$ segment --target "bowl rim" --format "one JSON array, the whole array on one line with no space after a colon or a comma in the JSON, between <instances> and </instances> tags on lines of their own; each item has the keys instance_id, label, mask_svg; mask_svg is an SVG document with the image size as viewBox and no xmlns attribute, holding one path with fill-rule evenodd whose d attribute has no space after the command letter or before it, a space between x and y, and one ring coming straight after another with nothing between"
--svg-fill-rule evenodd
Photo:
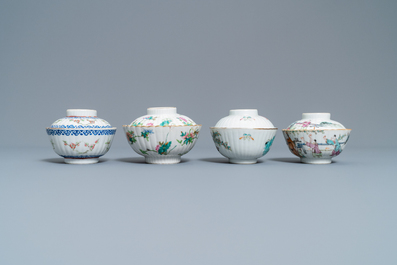
<instances>
[{"instance_id":1,"label":"bowl rim","mask_svg":"<svg viewBox=\"0 0 397 265\"><path fill-rule=\"evenodd\" d=\"M289 132L302 132L307 131L305 132L310 131L350 131L353 129L302 129L294 130L286 129L282 129L283 133L284 131Z\"/></svg>"},{"instance_id":2,"label":"bowl rim","mask_svg":"<svg viewBox=\"0 0 397 265\"><path fill-rule=\"evenodd\" d=\"M241 129L245 130L243 129L248 130L246 129L252 130L250 129L255 130L278 130L278 128L253 128L237 127L210 127L210 129Z\"/></svg>"},{"instance_id":3,"label":"bowl rim","mask_svg":"<svg viewBox=\"0 0 397 265\"><path fill-rule=\"evenodd\" d=\"M201 124L198 124L194 125L172 125L162 126L158 125L152 126L144 126L140 125L136 126L132 125L123 125L123 127L127 127L134 128L138 127L139 128L154 128L158 127L162 128L179 127L195 127L199 126L202 127L202 125Z\"/></svg>"},{"instance_id":4,"label":"bowl rim","mask_svg":"<svg viewBox=\"0 0 397 265\"><path fill-rule=\"evenodd\" d=\"M46 127L46 129L55 130L116 130L117 128L118 127L104 128L60 128Z\"/></svg>"}]
</instances>

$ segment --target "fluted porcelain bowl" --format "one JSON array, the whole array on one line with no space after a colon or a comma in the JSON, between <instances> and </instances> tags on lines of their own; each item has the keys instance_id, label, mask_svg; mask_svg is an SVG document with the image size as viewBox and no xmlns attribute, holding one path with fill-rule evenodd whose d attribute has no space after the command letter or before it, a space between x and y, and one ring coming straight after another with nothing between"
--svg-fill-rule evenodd
<instances>
[{"instance_id":1,"label":"fluted porcelain bowl","mask_svg":"<svg viewBox=\"0 0 397 265\"><path fill-rule=\"evenodd\" d=\"M175 107L164 107L160 108L147 108L147 114L136 119L129 125L123 125L127 140L132 149L138 154L144 156L147 163L156 164L173 164L181 162L181 156L189 152L194 146L198 138L201 127L188 117L178 114Z\"/></svg>"},{"instance_id":2,"label":"fluted porcelain bowl","mask_svg":"<svg viewBox=\"0 0 397 265\"><path fill-rule=\"evenodd\" d=\"M51 126L46 128L47 135L49 136L53 149L56 153L64 158L65 163L74 164L90 164L99 162L99 157L107 153L111 146L116 130L116 128L111 126L108 122L97 117L97 110L77 109L69 109L67 112L67 117L59 119L52 124Z\"/></svg>"},{"instance_id":3,"label":"fluted porcelain bowl","mask_svg":"<svg viewBox=\"0 0 397 265\"><path fill-rule=\"evenodd\" d=\"M330 119L330 113L302 113L302 119L291 124L287 129L283 129L283 134L289 149L293 154L299 157L302 163L315 164L327 164L331 163L333 158L341 154L350 136L351 129L347 129L340 123Z\"/></svg>"},{"instance_id":4,"label":"fluted porcelain bowl","mask_svg":"<svg viewBox=\"0 0 397 265\"><path fill-rule=\"evenodd\" d=\"M257 159L267 154L274 140L277 130L269 120L264 117L258 115L258 111L255 109L237 109L235 110L230 110L229 115L219 120L215 126L210 128L212 138L216 147L220 154L228 158L230 163L243 164L252 164L257 163Z\"/></svg>"}]
</instances>

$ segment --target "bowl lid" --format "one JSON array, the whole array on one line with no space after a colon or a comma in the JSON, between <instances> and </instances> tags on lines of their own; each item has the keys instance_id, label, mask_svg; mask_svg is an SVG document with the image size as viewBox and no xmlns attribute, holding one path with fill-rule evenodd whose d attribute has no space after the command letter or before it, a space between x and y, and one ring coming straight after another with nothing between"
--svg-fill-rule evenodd
<instances>
[{"instance_id":1,"label":"bowl lid","mask_svg":"<svg viewBox=\"0 0 397 265\"><path fill-rule=\"evenodd\" d=\"M336 121L331 120L330 117L330 113L303 113L302 115L302 119L295 122L288 126L286 130L317 130L342 129L346 129L342 124Z\"/></svg>"},{"instance_id":2,"label":"bowl lid","mask_svg":"<svg viewBox=\"0 0 397 265\"><path fill-rule=\"evenodd\" d=\"M258 109L235 109L229 111L229 115L221 119L216 123L215 128L264 128L269 129L267 128L272 128L276 129L272 123L266 118L258 115Z\"/></svg>"},{"instance_id":3,"label":"bowl lid","mask_svg":"<svg viewBox=\"0 0 397 265\"><path fill-rule=\"evenodd\" d=\"M112 128L112 126L105 120L97 117L97 111L89 109L69 109L65 112L67 112L67 116L63 118L56 120L49 128Z\"/></svg>"},{"instance_id":4,"label":"bowl lid","mask_svg":"<svg viewBox=\"0 0 397 265\"><path fill-rule=\"evenodd\" d=\"M147 115L142 116L134 120L130 125L131 126L160 126L164 127L169 126L188 126L197 125L193 120L186 116L177 113L177 107L156 107L152 108L147 108Z\"/></svg>"}]
</instances>

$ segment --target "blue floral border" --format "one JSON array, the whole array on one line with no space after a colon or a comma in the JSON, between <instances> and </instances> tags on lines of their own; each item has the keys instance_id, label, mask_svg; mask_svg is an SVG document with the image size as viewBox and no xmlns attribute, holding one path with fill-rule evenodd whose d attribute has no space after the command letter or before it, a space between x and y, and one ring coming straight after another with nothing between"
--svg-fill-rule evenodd
<instances>
[{"instance_id":1,"label":"blue floral border","mask_svg":"<svg viewBox=\"0 0 397 265\"><path fill-rule=\"evenodd\" d=\"M90 155L92 156L88 155L74 156L62 156L61 154L61 157L63 157L67 159L77 159L92 158L97 158L101 156L103 155Z\"/></svg>"},{"instance_id":2,"label":"blue floral border","mask_svg":"<svg viewBox=\"0 0 397 265\"><path fill-rule=\"evenodd\" d=\"M71 130L59 129L55 129L47 128L46 130L48 135L61 135L68 136L73 135L71 136L76 136L101 135L114 135L116 131L116 129L98 130Z\"/></svg>"},{"instance_id":3,"label":"blue floral border","mask_svg":"<svg viewBox=\"0 0 397 265\"><path fill-rule=\"evenodd\" d=\"M77 125L79 126L71 125L53 125L49 128L112 128L112 126L110 125L103 126L95 125Z\"/></svg>"}]
</instances>

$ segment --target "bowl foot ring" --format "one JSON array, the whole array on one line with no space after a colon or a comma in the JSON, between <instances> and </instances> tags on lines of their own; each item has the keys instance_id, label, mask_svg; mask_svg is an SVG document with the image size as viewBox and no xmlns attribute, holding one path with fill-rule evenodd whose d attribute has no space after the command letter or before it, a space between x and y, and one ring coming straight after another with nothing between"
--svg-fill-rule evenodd
<instances>
[{"instance_id":1,"label":"bowl foot ring","mask_svg":"<svg viewBox=\"0 0 397 265\"><path fill-rule=\"evenodd\" d=\"M257 159L229 159L229 162L235 164L253 164L257 163Z\"/></svg>"},{"instance_id":2,"label":"bowl foot ring","mask_svg":"<svg viewBox=\"0 0 397 265\"><path fill-rule=\"evenodd\" d=\"M151 164L175 164L180 163L181 159L181 157L180 156L166 157L167 156L161 157L154 157L146 156L145 158L145 162Z\"/></svg>"},{"instance_id":3,"label":"bowl foot ring","mask_svg":"<svg viewBox=\"0 0 397 265\"><path fill-rule=\"evenodd\" d=\"M331 158L301 158L301 162L303 163L310 164L328 164L332 163L332 162Z\"/></svg>"},{"instance_id":4,"label":"bowl foot ring","mask_svg":"<svg viewBox=\"0 0 397 265\"><path fill-rule=\"evenodd\" d=\"M82 159L74 158L64 158L64 162L68 164L92 164L100 162L98 157L96 158L86 158Z\"/></svg>"}]
</instances>

